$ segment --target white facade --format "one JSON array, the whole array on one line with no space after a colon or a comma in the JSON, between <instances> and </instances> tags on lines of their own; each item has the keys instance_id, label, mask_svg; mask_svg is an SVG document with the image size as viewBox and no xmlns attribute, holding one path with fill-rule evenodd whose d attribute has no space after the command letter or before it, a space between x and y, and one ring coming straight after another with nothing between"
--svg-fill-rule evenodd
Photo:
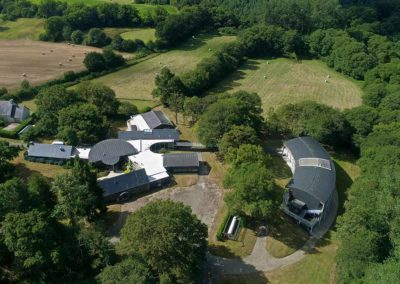
<instances>
[{"instance_id":1,"label":"white facade","mask_svg":"<svg viewBox=\"0 0 400 284\"><path fill-rule=\"evenodd\" d=\"M135 155L129 156L129 159L133 166L137 168L143 168L145 169L151 183L152 182L170 177L163 165L163 154L155 153L150 150L151 146L160 143L173 143L175 140L133 140L131 141L127 141L131 144L140 152Z\"/></svg>"},{"instance_id":2,"label":"white facade","mask_svg":"<svg viewBox=\"0 0 400 284\"><path fill-rule=\"evenodd\" d=\"M127 125L128 131L136 131L134 130L140 131L145 130L149 130L151 129L142 116L142 115L138 114L140 115L131 116L131 118L127 121Z\"/></svg>"},{"instance_id":3,"label":"white facade","mask_svg":"<svg viewBox=\"0 0 400 284\"><path fill-rule=\"evenodd\" d=\"M283 157L287 164L291 170L292 173L294 174L296 166L296 161L293 156L291 152L287 147L283 147L282 150Z\"/></svg>"}]
</instances>

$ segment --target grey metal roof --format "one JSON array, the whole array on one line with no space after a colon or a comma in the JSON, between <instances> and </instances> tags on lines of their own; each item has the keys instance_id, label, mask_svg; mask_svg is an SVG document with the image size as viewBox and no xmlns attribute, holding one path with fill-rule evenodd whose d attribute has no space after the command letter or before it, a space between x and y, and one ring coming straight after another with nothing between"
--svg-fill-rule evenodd
<instances>
[{"instance_id":1,"label":"grey metal roof","mask_svg":"<svg viewBox=\"0 0 400 284\"><path fill-rule=\"evenodd\" d=\"M119 131L118 134L118 138L124 140L170 140L168 139L175 140L179 140L179 135L180 137L179 131L175 129L151 129L153 130L135 131Z\"/></svg>"},{"instance_id":2,"label":"grey metal roof","mask_svg":"<svg viewBox=\"0 0 400 284\"><path fill-rule=\"evenodd\" d=\"M18 119L21 120L25 119L29 114L29 109L23 106L22 107L17 104L12 100L8 100L10 101L0 101L0 116Z\"/></svg>"},{"instance_id":3,"label":"grey metal roof","mask_svg":"<svg viewBox=\"0 0 400 284\"><path fill-rule=\"evenodd\" d=\"M199 154L197 153L176 153L172 154L164 154L163 159L163 166L166 168L175 168L194 167L199 167L200 160L199 158Z\"/></svg>"},{"instance_id":4,"label":"grey metal roof","mask_svg":"<svg viewBox=\"0 0 400 284\"><path fill-rule=\"evenodd\" d=\"M149 180L147 175L145 169L140 169L135 171L125 174L106 179L100 180L99 179L98 184L103 190L103 196L106 197L117 193L121 193L125 191L133 189L137 187L145 185L149 183Z\"/></svg>"},{"instance_id":5,"label":"grey metal roof","mask_svg":"<svg viewBox=\"0 0 400 284\"><path fill-rule=\"evenodd\" d=\"M288 141L283 144L290 150L296 162L295 170L292 181L288 185L294 197L305 202L310 210L318 208L320 202L324 203L328 201L332 194L336 189L336 174L334 165L329 155L323 147L314 139L310 137L300 137ZM299 163L299 160L306 158L322 159L324 163L308 164Z\"/></svg>"},{"instance_id":6,"label":"grey metal roof","mask_svg":"<svg viewBox=\"0 0 400 284\"><path fill-rule=\"evenodd\" d=\"M29 145L28 152L28 156L35 157L49 158L62 159L69 159L73 157L75 152L75 147L67 145L42 144L38 143L33 143Z\"/></svg>"},{"instance_id":7,"label":"grey metal roof","mask_svg":"<svg viewBox=\"0 0 400 284\"><path fill-rule=\"evenodd\" d=\"M173 125L172 123L166 116L162 111L149 111L151 112L143 113L142 116L143 118L151 130L159 127L162 126L173 127Z\"/></svg>"},{"instance_id":8,"label":"grey metal roof","mask_svg":"<svg viewBox=\"0 0 400 284\"><path fill-rule=\"evenodd\" d=\"M93 147L89 153L89 162L102 162L107 165L113 165L117 163L121 157L133 155L138 153L134 146L127 142L123 140L119 139L108 139L98 143Z\"/></svg>"}]
</instances>

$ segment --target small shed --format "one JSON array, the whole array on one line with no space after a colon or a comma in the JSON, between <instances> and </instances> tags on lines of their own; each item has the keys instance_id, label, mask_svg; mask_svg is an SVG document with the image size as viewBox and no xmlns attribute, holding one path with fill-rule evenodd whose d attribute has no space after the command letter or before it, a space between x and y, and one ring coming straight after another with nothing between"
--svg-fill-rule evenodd
<instances>
[{"instance_id":1,"label":"small shed","mask_svg":"<svg viewBox=\"0 0 400 284\"><path fill-rule=\"evenodd\" d=\"M201 158L199 157L200 153L174 153L170 154L164 154L163 159L163 166L169 171L175 173L198 173L200 168L200 162Z\"/></svg>"}]
</instances>

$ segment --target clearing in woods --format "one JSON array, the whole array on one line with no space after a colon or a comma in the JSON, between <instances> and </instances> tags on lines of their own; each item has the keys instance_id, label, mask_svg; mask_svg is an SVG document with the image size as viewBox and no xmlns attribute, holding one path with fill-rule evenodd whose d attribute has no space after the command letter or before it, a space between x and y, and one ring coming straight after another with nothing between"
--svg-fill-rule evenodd
<instances>
[{"instance_id":1,"label":"clearing in woods","mask_svg":"<svg viewBox=\"0 0 400 284\"><path fill-rule=\"evenodd\" d=\"M39 39L39 35L44 31L44 25L45 19L27 18L21 18L14 21L0 21L0 40L24 39L37 40ZM1 41L0 45L2 45Z\"/></svg>"},{"instance_id":2,"label":"clearing in woods","mask_svg":"<svg viewBox=\"0 0 400 284\"><path fill-rule=\"evenodd\" d=\"M213 54L223 44L233 41L236 37L232 36L216 36L205 34L203 35L198 35L195 39L191 38L178 48L171 51L151 56L147 59L137 64L113 73L94 79L93 82L103 84L109 86L115 91L118 98L128 100L144 100L153 101L151 93L155 86L155 77L163 67L167 67L178 74L194 69L196 65L203 59Z\"/></svg>"},{"instance_id":3,"label":"clearing in woods","mask_svg":"<svg viewBox=\"0 0 400 284\"><path fill-rule=\"evenodd\" d=\"M264 111L265 113L270 107L275 108L281 105L309 100L325 104L341 109L353 108L362 104L362 90L355 81L347 78L331 69L322 62L317 60L304 60L299 63L293 60L280 58L280 59L270 59L250 60L211 91L215 92L219 92L243 90L258 93L262 100Z\"/></svg>"},{"instance_id":4,"label":"clearing in woods","mask_svg":"<svg viewBox=\"0 0 400 284\"><path fill-rule=\"evenodd\" d=\"M127 40L131 40L140 39L146 43L150 40L154 40L156 39L155 34L155 29L151 28L103 28L104 31L109 37L114 38L116 35L120 35L123 39Z\"/></svg>"},{"instance_id":5,"label":"clearing in woods","mask_svg":"<svg viewBox=\"0 0 400 284\"><path fill-rule=\"evenodd\" d=\"M78 45L74 46L61 43L54 43L25 40L5 40L0 42L0 85L10 89L18 88L22 80L27 79L30 83L34 85L42 83L46 81L58 78L66 71L77 71L84 70L83 60L86 52L97 51L102 51L99 49L91 47ZM24 78L23 74L27 75Z\"/></svg>"},{"instance_id":6,"label":"clearing in woods","mask_svg":"<svg viewBox=\"0 0 400 284\"><path fill-rule=\"evenodd\" d=\"M140 39L144 41L145 43L151 40L153 40L153 42L156 38L155 33L155 29L147 28L136 28L129 31L125 32L121 34L121 37L126 40L131 40Z\"/></svg>"}]
</instances>

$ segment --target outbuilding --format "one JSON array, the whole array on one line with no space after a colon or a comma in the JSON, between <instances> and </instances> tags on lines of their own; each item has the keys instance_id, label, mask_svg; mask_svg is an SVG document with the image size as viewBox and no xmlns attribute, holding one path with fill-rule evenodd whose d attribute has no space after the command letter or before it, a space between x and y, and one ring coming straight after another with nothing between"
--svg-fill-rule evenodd
<instances>
[{"instance_id":1,"label":"outbuilding","mask_svg":"<svg viewBox=\"0 0 400 284\"><path fill-rule=\"evenodd\" d=\"M200 153L174 153L170 154L164 154L163 159L163 165L169 172L178 173L198 173L200 168L200 162L201 158L199 157Z\"/></svg>"}]
</instances>

